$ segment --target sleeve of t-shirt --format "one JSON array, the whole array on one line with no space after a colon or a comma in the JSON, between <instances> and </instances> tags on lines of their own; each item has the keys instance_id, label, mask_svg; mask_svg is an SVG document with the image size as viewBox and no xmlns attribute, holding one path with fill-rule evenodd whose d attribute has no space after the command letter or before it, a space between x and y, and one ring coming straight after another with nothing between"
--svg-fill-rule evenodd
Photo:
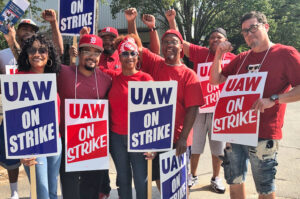
<instances>
[{"instance_id":1,"label":"sleeve of t-shirt","mask_svg":"<svg viewBox=\"0 0 300 199\"><path fill-rule=\"evenodd\" d=\"M189 60L195 63L202 62L204 62L208 52L207 48L193 44L190 44L189 51Z\"/></svg>"},{"instance_id":2,"label":"sleeve of t-shirt","mask_svg":"<svg viewBox=\"0 0 300 199\"><path fill-rule=\"evenodd\" d=\"M149 50L145 48L143 48L142 55L142 63L141 70L147 73L152 74L153 74L154 68L158 66L158 62L159 63L164 60L162 57L154 53L153 53Z\"/></svg>"},{"instance_id":3,"label":"sleeve of t-shirt","mask_svg":"<svg viewBox=\"0 0 300 199\"><path fill-rule=\"evenodd\" d=\"M230 62L230 63L223 68L221 74L227 78L229 75L233 75L237 73L241 58L241 54L237 56Z\"/></svg>"},{"instance_id":4,"label":"sleeve of t-shirt","mask_svg":"<svg viewBox=\"0 0 300 199\"><path fill-rule=\"evenodd\" d=\"M189 70L191 71L187 71L186 79L186 83L184 91L184 100L185 106L186 108L194 106L200 106L204 105L204 101L202 92L201 85L196 75L193 71Z\"/></svg>"},{"instance_id":5,"label":"sleeve of t-shirt","mask_svg":"<svg viewBox=\"0 0 300 199\"><path fill-rule=\"evenodd\" d=\"M295 48L291 47L290 50L287 51L287 56L284 56L287 58L284 58L286 63L286 73L289 83L294 87L298 85L300 85L300 54Z\"/></svg>"}]
</instances>

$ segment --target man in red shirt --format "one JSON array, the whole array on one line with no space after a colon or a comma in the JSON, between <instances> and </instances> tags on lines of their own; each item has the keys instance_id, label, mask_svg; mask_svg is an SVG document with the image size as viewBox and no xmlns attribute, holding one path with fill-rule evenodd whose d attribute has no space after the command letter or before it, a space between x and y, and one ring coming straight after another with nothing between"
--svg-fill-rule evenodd
<instances>
[{"instance_id":1,"label":"man in red shirt","mask_svg":"<svg viewBox=\"0 0 300 199\"><path fill-rule=\"evenodd\" d=\"M183 40L181 34L175 30L167 30L162 38L162 53L164 57L162 57L152 52L145 48L140 48L139 53L143 71L149 73L155 81L167 81L174 80L178 82L177 95L176 112L175 121L174 140L176 151L176 156L186 152L188 146L191 146L192 142L192 127L199 107L204 104L200 83L195 73L181 62L181 58L183 57ZM132 8L125 11L125 15L128 22L128 27L134 27L135 19L137 15L136 9ZM155 18L151 15L144 15L143 20L151 31L150 34L156 33L155 26ZM155 162L159 158L155 157L153 164L154 165L153 174L153 179L158 180L159 171Z\"/></svg>"},{"instance_id":2,"label":"man in red shirt","mask_svg":"<svg viewBox=\"0 0 300 199\"><path fill-rule=\"evenodd\" d=\"M282 129L286 107L286 103L294 102L300 100L300 54L294 47L271 43L268 35L269 25L265 15L259 12L251 12L244 15L241 20L242 34L247 44L251 49L238 55L227 67L221 68L221 63L224 53L229 52L232 48L230 42L224 41L218 45L211 71L210 80L211 84L219 84L225 82L228 76L232 75L259 71L268 73L263 94L263 98L257 100L252 106L253 110L260 111L260 117L258 139L258 143L257 147L253 147L237 144L230 144L226 147L224 159L223 163L226 181L230 186L230 194L233 199L242 198L246 198L244 181L247 171L247 162L250 160L253 175L257 191L260 199L275 199L275 178L277 162L276 157L278 150L278 143L282 136ZM291 86L295 88L290 90Z\"/></svg>"},{"instance_id":3,"label":"man in red shirt","mask_svg":"<svg viewBox=\"0 0 300 199\"><path fill-rule=\"evenodd\" d=\"M193 128L193 143L191 149L191 173L188 177L188 185L191 189L191 187L198 182L198 176L196 175L197 167L199 160L200 156L204 151L205 144L206 140L206 136L208 135L210 148L212 157L212 161L213 175L211 179L211 186L214 191L218 193L225 193L225 187L222 182L222 180L219 176L222 161L219 158L220 155L223 156L223 151L225 147L225 142L211 140L211 132L213 112L215 107L212 107L205 110L203 109L197 113L196 119ZM227 41L227 35L225 30L221 28L215 28L209 35L209 48L204 47L197 45L192 44L186 41L183 41L183 51L185 56L189 57L189 60L193 62L194 66L194 70L200 80L202 88L202 92L208 94L204 97L206 105L209 105L210 101L211 101L209 97L218 93L207 91L209 86L210 90L212 90L216 88L208 83L209 73L209 68L207 69L207 73L201 72L203 68L210 67L214 58L217 46L220 42ZM170 29L177 29L175 20L176 12L173 8L170 10L166 11L165 15L169 23ZM222 67L226 66L231 60L235 58L235 55L229 52L224 55L222 62ZM218 95L214 100L216 104L218 99Z\"/></svg>"},{"instance_id":4,"label":"man in red shirt","mask_svg":"<svg viewBox=\"0 0 300 199\"><path fill-rule=\"evenodd\" d=\"M118 37L118 30L112 27L107 27L98 32L98 36L103 39L103 46L104 50L102 54L101 55L99 63L99 68L104 72L109 73L107 74L115 73L119 74L121 71L121 64L119 60L119 56L115 48L114 47L113 42L116 37Z\"/></svg>"}]
</instances>

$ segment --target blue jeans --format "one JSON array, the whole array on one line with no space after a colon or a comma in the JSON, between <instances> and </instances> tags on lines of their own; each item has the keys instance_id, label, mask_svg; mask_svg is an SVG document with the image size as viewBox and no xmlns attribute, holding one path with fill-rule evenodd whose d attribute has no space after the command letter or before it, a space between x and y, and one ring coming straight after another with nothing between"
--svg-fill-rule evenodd
<instances>
[{"instance_id":1,"label":"blue jeans","mask_svg":"<svg viewBox=\"0 0 300 199\"><path fill-rule=\"evenodd\" d=\"M37 193L37 198L40 199L57 199L57 190L58 178L61 161L61 152L62 148L61 139L59 139L58 142L58 147L59 155L48 157L38 157L36 160L39 164L36 165L36 173ZM25 166L24 167L26 172L29 179L30 181L30 174L29 167Z\"/></svg>"},{"instance_id":2,"label":"blue jeans","mask_svg":"<svg viewBox=\"0 0 300 199\"><path fill-rule=\"evenodd\" d=\"M269 194L275 191L275 182L276 168L278 164L276 160L277 153L278 149L278 140L265 140L259 139L258 146L256 147L248 146L237 144L231 144L231 147L227 147L224 151L224 159L222 165L224 168L224 172L225 178L228 184L240 184L244 182L247 173L248 161L250 160L253 177L256 187L257 192L260 194Z\"/></svg>"},{"instance_id":3,"label":"blue jeans","mask_svg":"<svg viewBox=\"0 0 300 199\"><path fill-rule=\"evenodd\" d=\"M110 150L117 172L117 178L118 194L121 199L132 199L132 173L133 175L134 183L136 191L136 199L143 199L147 198L147 161L145 160L145 156L141 153L128 152L127 149L128 144L127 143L128 135L120 135L110 131Z\"/></svg>"}]
</instances>

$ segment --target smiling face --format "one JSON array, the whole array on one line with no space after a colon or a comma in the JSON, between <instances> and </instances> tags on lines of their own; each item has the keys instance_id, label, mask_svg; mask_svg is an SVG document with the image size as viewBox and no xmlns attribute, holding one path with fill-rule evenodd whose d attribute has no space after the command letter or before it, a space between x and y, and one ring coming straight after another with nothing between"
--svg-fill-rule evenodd
<instances>
[{"instance_id":1,"label":"smiling face","mask_svg":"<svg viewBox=\"0 0 300 199\"><path fill-rule=\"evenodd\" d=\"M129 71L127 72L132 71L130 72L135 71L136 66L138 62L138 52L136 51L125 51L121 53L120 54L119 56L122 67L122 71Z\"/></svg>"},{"instance_id":2,"label":"smiling face","mask_svg":"<svg viewBox=\"0 0 300 199\"><path fill-rule=\"evenodd\" d=\"M168 34L163 38L162 43L162 54L164 55L165 61L168 64L174 64L180 61L180 54L182 50L183 46L180 40L176 35L172 34Z\"/></svg>"},{"instance_id":3,"label":"smiling face","mask_svg":"<svg viewBox=\"0 0 300 199\"><path fill-rule=\"evenodd\" d=\"M16 32L17 38L20 45L23 46L24 43L27 39L32 37L35 33L35 32L32 26L31 25L23 24L20 26L19 26Z\"/></svg>"},{"instance_id":4,"label":"smiling face","mask_svg":"<svg viewBox=\"0 0 300 199\"><path fill-rule=\"evenodd\" d=\"M48 60L48 49L45 45L41 44L38 40L35 40L30 48L27 49L28 59L29 62L31 67L30 66L30 71L37 73L44 73L44 70Z\"/></svg>"},{"instance_id":5,"label":"smiling face","mask_svg":"<svg viewBox=\"0 0 300 199\"><path fill-rule=\"evenodd\" d=\"M210 35L209 40L209 47L211 51L216 52L217 47L220 42L223 42L227 40L227 38L222 34L218 32L214 32Z\"/></svg>"},{"instance_id":6,"label":"smiling face","mask_svg":"<svg viewBox=\"0 0 300 199\"><path fill-rule=\"evenodd\" d=\"M102 40L103 40L103 44L104 52L105 54L109 54L109 55L113 54L115 50L114 48L114 44L113 42L115 38L112 34L106 34L108 35L101 36Z\"/></svg>"},{"instance_id":7,"label":"smiling face","mask_svg":"<svg viewBox=\"0 0 300 199\"><path fill-rule=\"evenodd\" d=\"M83 47L80 49L79 58L79 67L81 67L85 69L85 70L92 71L97 67L98 67L99 59L100 61L101 50L91 47Z\"/></svg>"}]
</instances>

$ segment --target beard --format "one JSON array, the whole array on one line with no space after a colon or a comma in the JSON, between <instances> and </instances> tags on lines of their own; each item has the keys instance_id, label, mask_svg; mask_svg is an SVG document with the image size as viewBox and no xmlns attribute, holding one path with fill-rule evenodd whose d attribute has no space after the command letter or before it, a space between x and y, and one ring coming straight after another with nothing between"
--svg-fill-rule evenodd
<instances>
[{"instance_id":1,"label":"beard","mask_svg":"<svg viewBox=\"0 0 300 199\"><path fill-rule=\"evenodd\" d=\"M95 69L95 67L87 66L89 65L84 65L84 68L89 71L94 71Z\"/></svg>"}]
</instances>

